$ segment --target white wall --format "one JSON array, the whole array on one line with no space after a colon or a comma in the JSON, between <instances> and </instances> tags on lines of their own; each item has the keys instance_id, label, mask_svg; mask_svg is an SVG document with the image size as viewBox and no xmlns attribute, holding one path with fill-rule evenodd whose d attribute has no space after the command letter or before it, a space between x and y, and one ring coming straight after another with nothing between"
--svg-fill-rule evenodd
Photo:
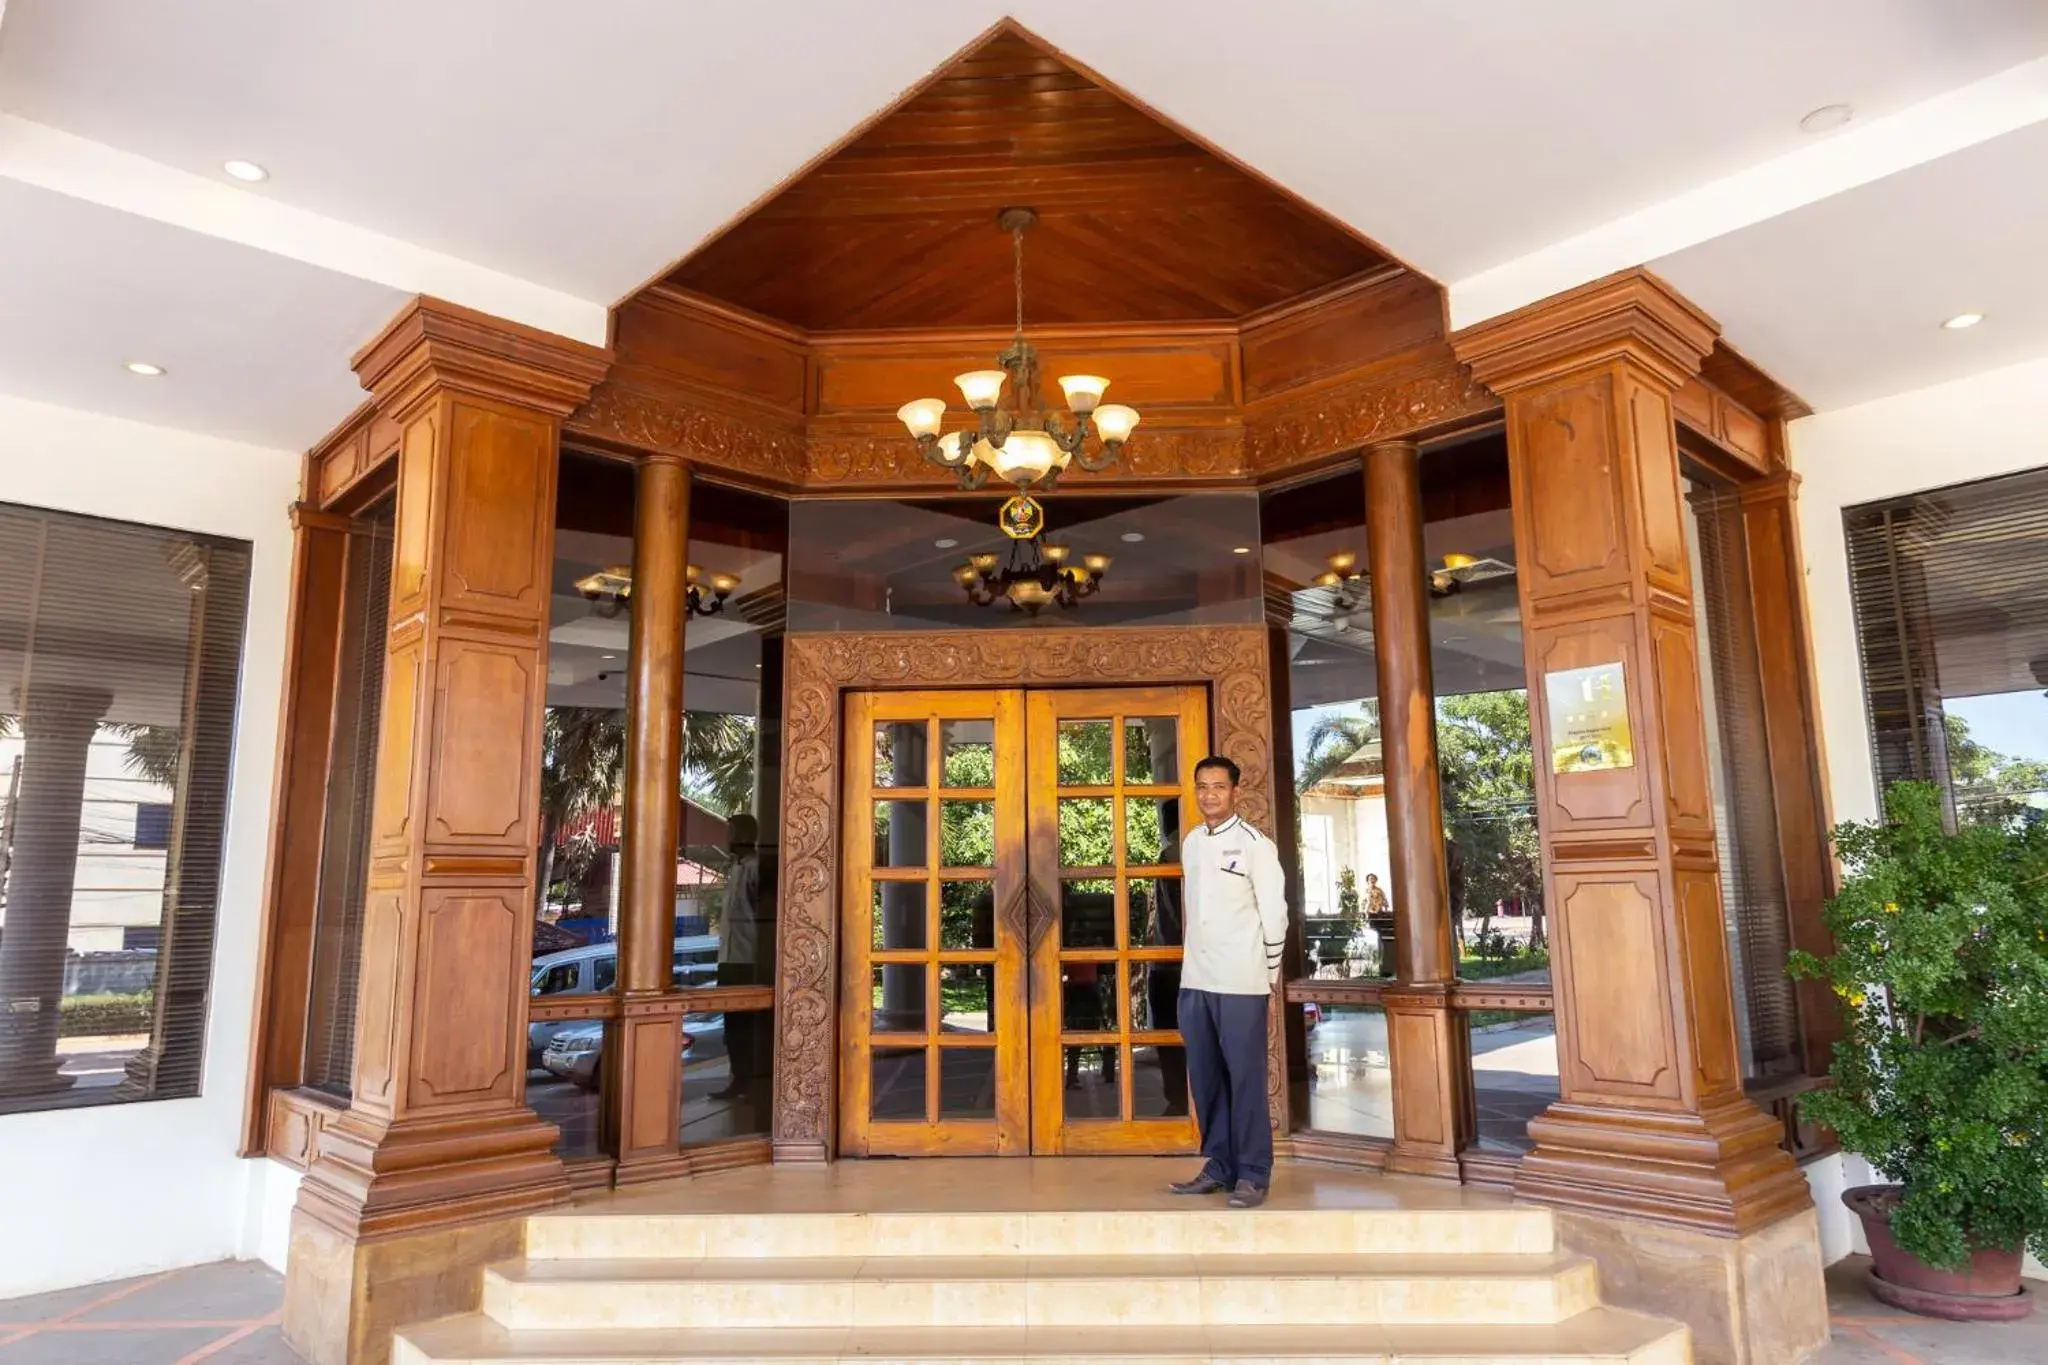
<instances>
[{"instance_id":1,"label":"white wall","mask_svg":"<svg viewBox=\"0 0 2048 1365\"><path fill-rule=\"evenodd\" d=\"M2048 357L2027 363L1802 419L1790 428L1793 464L1801 476L1800 513L1823 736L1835 820L1872 819L1878 811L1842 521L1843 508L1932 488L2048 465ZM1841 1188L1870 1179L1862 1161L1838 1156L1810 1165L1807 1172L1823 1217L1823 1243L1831 1260L1863 1247L1861 1231L1837 1197ZM2029 1274L2048 1274L2030 1262Z\"/></svg>"},{"instance_id":2,"label":"white wall","mask_svg":"<svg viewBox=\"0 0 2048 1365\"><path fill-rule=\"evenodd\" d=\"M0 1298L222 1258L254 1255L277 1238L280 1200L289 1207L290 1172L236 1158L251 1039L260 917L279 716L290 569L289 507L297 493L300 458L293 452L266 449L0 396L0 500L244 539L253 544L249 609L236 725L233 778L201 1096L191 1099L0 1116L0 1171L5 1171L5 1236L0 1236Z\"/></svg>"}]
</instances>

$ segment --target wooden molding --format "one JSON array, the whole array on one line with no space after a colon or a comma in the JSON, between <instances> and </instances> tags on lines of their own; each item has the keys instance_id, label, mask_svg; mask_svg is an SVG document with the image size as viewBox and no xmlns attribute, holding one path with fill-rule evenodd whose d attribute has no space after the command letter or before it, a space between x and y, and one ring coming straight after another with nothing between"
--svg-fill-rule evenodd
<instances>
[{"instance_id":1,"label":"wooden molding","mask_svg":"<svg viewBox=\"0 0 2048 1365\"><path fill-rule=\"evenodd\" d=\"M1446 426L1497 414L1500 401L1479 384L1468 369L1439 348L1439 353L1405 366L1375 370L1283 396L1246 412L1246 457L1250 470L1263 478L1282 475L1335 455L1387 440L1414 438Z\"/></svg>"},{"instance_id":2,"label":"wooden molding","mask_svg":"<svg viewBox=\"0 0 2048 1365\"><path fill-rule=\"evenodd\" d=\"M403 424L416 404L435 391L453 389L563 417L585 401L610 368L612 352L426 296L417 296L374 338L353 356L352 366L381 411Z\"/></svg>"},{"instance_id":3,"label":"wooden molding","mask_svg":"<svg viewBox=\"0 0 2048 1365\"><path fill-rule=\"evenodd\" d=\"M1637 267L1461 330L1449 339L1458 359L1471 367L1475 379L1498 393L1525 388L1605 360L1629 358L1648 369L1674 390L1697 374L1719 335L1719 324L1651 272Z\"/></svg>"},{"instance_id":4,"label":"wooden molding","mask_svg":"<svg viewBox=\"0 0 2048 1365\"><path fill-rule=\"evenodd\" d=\"M837 1149L835 1047L838 1025L838 917L842 693L857 689L1204 683L1211 687L1211 724L1216 748L1237 758L1243 773L1241 809L1250 822L1271 830L1276 788L1265 627L1249 625L1199 628L1140 627L1073 631L1021 630L789 636L785 651L784 753L773 1145L778 1160L827 1160ZM1284 1057L1269 1068L1269 1102L1276 1117L1287 1113Z\"/></svg>"}]
</instances>

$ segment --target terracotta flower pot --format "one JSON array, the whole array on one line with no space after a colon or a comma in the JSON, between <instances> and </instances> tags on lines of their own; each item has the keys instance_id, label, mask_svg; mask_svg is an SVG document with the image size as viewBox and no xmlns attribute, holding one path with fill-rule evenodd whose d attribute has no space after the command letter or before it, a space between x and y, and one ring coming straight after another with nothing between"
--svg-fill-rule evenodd
<instances>
[{"instance_id":1,"label":"terracotta flower pot","mask_svg":"<svg viewBox=\"0 0 2048 1365\"><path fill-rule=\"evenodd\" d=\"M2021 1284L2022 1253L2020 1249L1979 1249L1956 1271L1931 1268L1896 1243L1888 1222L1903 1188L1896 1185L1867 1185L1844 1190L1842 1201L1861 1218L1873 1259L1871 1291L1881 1301L1913 1313L1950 1320L2013 1320L2025 1317L2032 1311L2029 1293Z\"/></svg>"}]
</instances>

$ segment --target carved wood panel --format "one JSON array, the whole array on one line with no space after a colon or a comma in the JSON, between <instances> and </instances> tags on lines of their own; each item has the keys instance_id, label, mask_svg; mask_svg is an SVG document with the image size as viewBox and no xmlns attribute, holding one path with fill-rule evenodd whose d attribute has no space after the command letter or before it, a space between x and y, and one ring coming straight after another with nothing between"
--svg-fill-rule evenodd
<instances>
[{"instance_id":1,"label":"carved wood panel","mask_svg":"<svg viewBox=\"0 0 2048 1365\"><path fill-rule=\"evenodd\" d=\"M431 888L422 891L419 953L412 1009L412 1068L415 1105L461 1098L510 1097L510 1038L502 1022L515 1015L507 989L526 984L517 959L525 908L509 895Z\"/></svg>"},{"instance_id":2,"label":"carved wood panel","mask_svg":"<svg viewBox=\"0 0 2048 1365\"><path fill-rule=\"evenodd\" d=\"M518 741L540 701L535 692L542 684L531 647L506 649L463 639L448 639L441 652L438 688L441 697L460 698L460 705L445 706L435 728L427 837L435 843L484 843L523 851L530 844L528 794L535 757Z\"/></svg>"},{"instance_id":3,"label":"carved wood panel","mask_svg":"<svg viewBox=\"0 0 2048 1365\"><path fill-rule=\"evenodd\" d=\"M453 443L458 455L452 462L448 502L446 589L441 598L441 609L530 616L543 608L550 565L540 558L551 542L550 525L541 519L552 511L553 499L542 495L552 482L555 457L552 422L535 415L520 416L460 401L453 405Z\"/></svg>"},{"instance_id":4,"label":"carved wood panel","mask_svg":"<svg viewBox=\"0 0 2048 1365\"><path fill-rule=\"evenodd\" d=\"M1647 566L1654 581L1682 593L1687 589L1689 575L1683 519L1681 477L1674 444L1675 435L1670 405L1664 394L1642 382L1631 380L1625 384L1631 433L1632 467L1638 474L1643 544L1647 551Z\"/></svg>"},{"instance_id":5,"label":"carved wood panel","mask_svg":"<svg viewBox=\"0 0 2048 1365\"><path fill-rule=\"evenodd\" d=\"M1733 1008L1726 932L1718 877L1711 870L1687 868L1673 874L1679 924L1677 939L1686 991L1695 1003L1690 1046L1702 1096L1709 1096L1740 1087L1739 1042Z\"/></svg>"},{"instance_id":6,"label":"carved wood panel","mask_svg":"<svg viewBox=\"0 0 2048 1365\"><path fill-rule=\"evenodd\" d=\"M1653 872L1631 875L1557 876L1558 894L1565 911L1557 923L1567 965L1576 1049L1565 1097L1588 1092L1677 1099L1680 1092L1669 1004L1670 990L1658 917L1656 877Z\"/></svg>"},{"instance_id":7,"label":"carved wood panel","mask_svg":"<svg viewBox=\"0 0 2048 1365\"><path fill-rule=\"evenodd\" d=\"M1271 704L1263 626L798 635L786 644L781 878L773 1142L780 1155L823 1160L834 1153L834 1061L838 1017L836 948L841 694L850 689L1038 686L1205 682L1212 686L1212 730L1217 751L1234 757L1243 773L1240 809L1250 822L1271 831L1274 793ZM1269 1103L1275 1116L1286 1114L1284 1065L1269 1068Z\"/></svg>"},{"instance_id":8,"label":"carved wood panel","mask_svg":"<svg viewBox=\"0 0 2048 1365\"><path fill-rule=\"evenodd\" d=\"M1529 595L1538 598L1625 581L1629 568L1627 515L1622 501L1614 433L1610 376L1602 373L1549 387L1520 402L1513 420L1525 457L1516 462L1517 494L1526 508L1530 543L1521 550L1528 565Z\"/></svg>"}]
</instances>

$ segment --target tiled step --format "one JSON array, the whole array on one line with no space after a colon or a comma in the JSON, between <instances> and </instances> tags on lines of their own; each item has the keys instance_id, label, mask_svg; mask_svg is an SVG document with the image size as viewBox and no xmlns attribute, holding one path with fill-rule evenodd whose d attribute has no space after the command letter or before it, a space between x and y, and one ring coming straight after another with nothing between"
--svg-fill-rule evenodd
<instances>
[{"instance_id":1,"label":"tiled step","mask_svg":"<svg viewBox=\"0 0 2048 1365\"><path fill-rule=\"evenodd\" d=\"M450 1318L404 1330L397 1339L392 1365L888 1365L1016 1365L1020 1362L1112 1362L1116 1365L1501 1365L1691 1365L1687 1330L1677 1324L1598 1307L1558 1324L1506 1326L1093 1326L1054 1328L867 1328L512 1331L481 1315Z\"/></svg>"},{"instance_id":2,"label":"tiled step","mask_svg":"<svg viewBox=\"0 0 2048 1365\"><path fill-rule=\"evenodd\" d=\"M1383 1256L1299 1251L1256 1254L709 1259L525 1260L494 1266L485 1271L482 1310L507 1328L531 1330L815 1327L1003 1327L1239 1325L1556 1324L1598 1306L1597 1276L1591 1260L1558 1253L1471 1256L1413 1255Z\"/></svg>"},{"instance_id":3,"label":"tiled step","mask_svg":"<svg viewBox=\"0 0 2048 1365\"><path fill-rule=\"evenodd\" d=\"M1302 1251L1377 1255L1548 1253L1554 1246L1553 1222L1548 1209L1502 1205L1496 1207L1392 1208L1240 1211L1196 1206L1182 1210L1111 1210L1092 1212L932 1212L646 1213L567 1212L537 1216L528 1222L528 1256L537 1259L599 1259L938 1256L1172 1255L1184 1253Z\"/></svg>"}]
</instances>

